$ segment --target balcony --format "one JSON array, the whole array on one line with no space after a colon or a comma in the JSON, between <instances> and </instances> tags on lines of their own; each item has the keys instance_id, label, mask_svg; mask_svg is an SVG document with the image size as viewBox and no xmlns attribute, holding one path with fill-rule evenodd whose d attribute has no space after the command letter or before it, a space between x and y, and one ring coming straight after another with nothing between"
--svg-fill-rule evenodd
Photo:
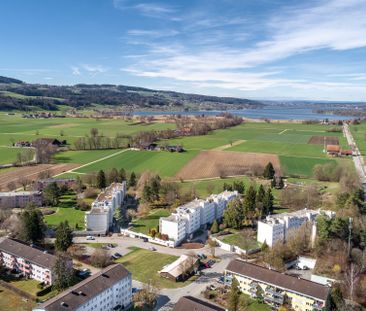
<instances>
[{"instance_id":1,"label":"balcony","mask_svg":"<svg viewBox=\"0 0 366 311\"><path fill-rule=\"evenodd\" d=\"M313 303L312 307L316 310L323 310L324 306L325 305L321 302L317 302Z\"/></svg>"}]
</instances>

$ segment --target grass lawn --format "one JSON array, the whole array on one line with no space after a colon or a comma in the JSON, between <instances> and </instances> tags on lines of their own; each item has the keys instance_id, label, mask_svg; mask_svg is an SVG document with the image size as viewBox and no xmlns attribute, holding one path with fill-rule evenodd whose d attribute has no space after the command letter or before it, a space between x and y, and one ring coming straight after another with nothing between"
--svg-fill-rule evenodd
<instances>
[{"instance_id":1,"label":"grass lawn","mask_svg":"<svg viewBox=\"0 0 366 311\"><path fill-rule=\"evenodd\" d=\"M245 249L247 246L241 237L239 233L235 233L235 234L226 235L221 239L223 242L228 244L237 246L243 249ZM260 246L258 242L257 242L255 238L249 240L249 249L254 249Z\"/></svg>"},{"instance_id":2,"label":"grass lawn","mask_svg":"<svg viewBox=\"0 0 366 311\"><path fill-rule=\"evenodd\" d=\"M68 151L57 153L54 158L55 159L57 163L72 163L85 164L99 159L108 156L117 152L121 150L112 149L114 150L101 150L83 151L85 150L79 151Z\"/></svg>"},{"instance_id":3,"label":"grass lawn","mask_svg":"<svg viewBox=\"0 0 366 311\"><path fill-rule=\"evenodd\" d=\"M174 176L179 170L182 167L198 153L194 151L179 153L172 153L163 151L159 152L155 151L134 151L130 150L94 164L89 165L74 171L81 173L86 173L95 172L101 169L106 170L110 170L111 168L115 168L119 169L123 168L128 171L133 171L137 173L143 172L147 170L153 171L158 173L162 176Z\"/></svg>"},{"instance_id":4,"label":"grass lawn","mask_svg":"<svg viewBox=\"0 0 366 311\"><path fill-rule=\"evenodd\" d=\"M9 310L26 311L30 311L35 306L35 302L31 301L26 301L21 297L13 292L1 286L0 287L0 310L4 310L5 311Z\"/></svg>"},{"instance_id":5,"label":"grass lawn","mask_svg":"<svg viewBox=\"0 0 366 311\"><path fill-rule=\"evenodd\" d=\"M55 214L47 215L44 218L46 223L51 226L57 226L61 222L67 220L71 228L75 228L77 224L79 230L84 229L84 220L85 212L80 210L75 209L76 203L76 195L73 193L67 193L60 198L60 202L58 206L53 208L55 210Z\"/></svg>"},{"instance_id":6,"label":"grass lawn","mask_svg":"<svg viewBox=\"0 0 366 311\"><path fill-rule=\"evenodd\" d=\"M165 266L175 261L178 257L176 256L164 254L143 249L138 248L134 248L131 252L116 261L117 262L122 264L132 273L133 279L144 283L148 283L150 281L156 282L160 288L177 288L182 287L188 285L191 281L189 280L185 282L174 282L170 280L160 277L158 272Z\"/></svg>"},{"instance_id":7,"label":"grass lawn","mask_svg":"<svg viewBox=\"0 0 366 311\"><path fill-rule=\"evenodd\" d=\"M134 228L133 226L132 231L138 232L149 235L149 230L153 228L158 228L159 224L159 221L160 217L166 217L170 215L169 211L165 209L156 209L151 212L148 216L140 218L134 221L133 222Z\"/></svg>"}]
</instances>

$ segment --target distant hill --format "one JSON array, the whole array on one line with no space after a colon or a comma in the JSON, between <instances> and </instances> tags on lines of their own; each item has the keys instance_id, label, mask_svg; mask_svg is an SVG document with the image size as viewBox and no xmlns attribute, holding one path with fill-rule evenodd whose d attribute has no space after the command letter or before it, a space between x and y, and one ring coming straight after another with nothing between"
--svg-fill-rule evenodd
<instances>
[{"instance_id":1,"label":"distant hill","mask_svg":"<svg viewBox=\"0 0 366 311\"><path fill-rule=\"evenodd\" d=\"M231 109L254 108L261 107L262 103L253 100L227 97L208 96L195 94L189 94L170 91L153 90L145 88L120 85L109 85L104 84L98 85L79 84L71 86L60 86L40 84L29 84L16 79L4 77L0 77L0 110L19 110L26 111L38 109L42 109L56 111L60 109L60 105L67 106L78 109L91 107L98 105L113 107L120 107L127 111L152 109L157 110L194 110Z\"/></svg>"}]
</instances>

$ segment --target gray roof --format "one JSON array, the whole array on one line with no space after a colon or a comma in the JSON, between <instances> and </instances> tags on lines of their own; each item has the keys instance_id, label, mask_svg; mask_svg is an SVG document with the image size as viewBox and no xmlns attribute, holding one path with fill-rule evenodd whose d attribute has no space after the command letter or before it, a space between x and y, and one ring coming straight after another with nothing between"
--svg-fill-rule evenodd
<instances>
[{"instance_id":1,"label":"gray roof","mask_svg":"<svg viewBox=\"0 0 366 311\"><path fill-rule=\"evenodd\" d=\"M329 292L329 287L310 281L302 279L281 273L277 271L253 264L237 259L231 261L225 270L238 274L281 288L307 296L321 300L326 300Z\"/></svg>"},{"instance_id":2,"label":"gray roof","mask_svg":"<svg viewBox=\"0 0 366 311\"><path fill-rule=\"evenodd\" d=\"M226 310L218 306L199 299L191 296L185 296L180 298L174 307L173 311L224 311Z\"/></svg>"},{"instance_id":3,"label":"gray roof","mask_svg":"<svg viewBox=\"0 0 366 311\"><path fill-rule=\"evenodd\" d=\"M41 250L36 248L32 247L25 243L14 239L6 238L0 241L0 251L10 254L14 256L23 258L30 262L42 267L46 268L51 270L54 266L56 261L56 256L52 255Z\"/></svg>"},{"instance_id":4,"label":"gray roof","mask_svg":"<svg viewBox=\"0 0 366 311\"><path fill-rule=\"evenodd\" d=\"M129 271L120 264L115 264L106 268L84 280L42 304L34 308L36 310L40 309L50 311L58 311L63 310L68 311L75 310L102 292L111 287L119 281L131 275Z\"/></svg>"}]
</instances>

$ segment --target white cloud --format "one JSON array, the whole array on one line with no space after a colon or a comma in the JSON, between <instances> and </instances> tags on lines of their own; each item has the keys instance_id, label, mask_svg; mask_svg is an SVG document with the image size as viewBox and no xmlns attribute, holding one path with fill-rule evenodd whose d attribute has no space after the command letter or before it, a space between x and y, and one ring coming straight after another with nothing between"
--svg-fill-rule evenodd
<instances>
[{"instance_id":1,"label":"white cloud","mask_svg":"<svg viewBox=\"0 0 366 311\"><path fill-rule=\"evenodd\" d=\"M101 65L96 65L84 64L83 63L82 68L93 76L94 76L101 73L105 73L107 70L107 68Z\"/></svg>"},{"instance_id":2,"label":"white cloud","mask_svg":"<svg viewBox=\"0 0 366 311\"><path fill-rule=\"evenodd\" d=\"M294 88L314 88L318 90L329 91L340 89L358 89L363 86L346 83L342 84L329 82L302 81L278 78L278 72L261 73L257 68L292 56L316 50L327 50L342 51L366 46L366 0L334 0L317 2L318 6L304 7L293 7L280 11L264 25L267 29L266 38L251 46L233 48L220 43L216 49L202 47L198 50L193 50L191 46L164 46L159 42L150 45L148 52L151 56L141 59L137 58L136 62L128 68L130 73L140 76L158 78L166 78L189 82L208 87L230 88L244 90L262 90L268 88L288 86ZM364 76L353 76L352 80L364 80ZM208 27L213 26L210 22L201 21ZM238 23L243 22L239 18Z\"/></svg>"},{"instance_id":3,"label":"white cloud","mask_svg":"<svg viewBox=\"0 0 366 311\"><path fill-rule=\"evenodd\" d=\"M75 66L71 66L72 74L76 76L80 76L81 74L80 68Z\"/></svg>"},{"instance_id":4,"label":"white cloud","mask_svg":"<svg viewBox=\"0 0 366 311\"><path fill-rule=\"evenodd\" d=\"M113 0L113 4L115 8L123 10L128 10L130 9L138 11L142 15L155 18L169 18L169 20L180 20L179 18L171 15L177 11L173 6L169 6L158 3L148 2L150 3L144 2L139 2L132 0Z\"/></svg>"}]
</instances>

